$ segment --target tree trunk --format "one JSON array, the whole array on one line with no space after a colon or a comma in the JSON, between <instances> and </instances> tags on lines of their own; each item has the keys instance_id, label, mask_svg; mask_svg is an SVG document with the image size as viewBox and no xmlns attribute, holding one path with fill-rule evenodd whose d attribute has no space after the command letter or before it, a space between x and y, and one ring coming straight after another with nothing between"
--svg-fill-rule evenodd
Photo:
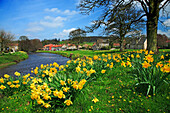
<instances>
[{"instance_id":1,"label":"tree trunk","mask_svg":"<svg viewBox=\"0 0 170 113\"><path fill-rule=\"evenodd\" d=\"M148 15L147 16L147 50L150 51L157 52L157 29L158 25L159 11L159 4L157 3L155 3L151 5L149 10L150 10Z\"/></svg>"},{"instance_id":2,"label":"tree trunk","mask_svg":"<svg viewBox=\"0 0 170 113\"><path fill-rule=\"evenodd\" d=\"M124 38L125 37L121 36L120 41L120 50L121 52L124 51Z\"/></svg>"}]
</instances>

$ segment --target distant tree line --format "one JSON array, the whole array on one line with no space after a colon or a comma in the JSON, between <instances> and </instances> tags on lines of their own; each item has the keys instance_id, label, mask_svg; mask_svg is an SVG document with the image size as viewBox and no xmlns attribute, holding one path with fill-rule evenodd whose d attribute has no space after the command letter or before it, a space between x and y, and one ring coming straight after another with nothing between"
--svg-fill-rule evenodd
<instances>
[{"instance_id":1,"label":"distant tree line","mask_svg":"<svg viewBox=\"0 0 170 113\"><path fill-rule=\"evenodd\" d=\"M53 39L47 39L49 40L45 39L41 41L43 46L45 45L52 44L59 44L60 40L60 39L55 38Z\"/></svg>"},{"instance_id":2,"label":"distant tree line","mask_svg":"<svg viewBox=\"0 0 170 113\"><path fill-rule=\"evenodd\" d=\"M19 49L22 51L30 52L34 52L37 51L37 50L42 48L43 47L42 43L39 39L35 39L29 40L27 36L20 36L18 43L19 41Z\"/></svg>"}]
</instances>

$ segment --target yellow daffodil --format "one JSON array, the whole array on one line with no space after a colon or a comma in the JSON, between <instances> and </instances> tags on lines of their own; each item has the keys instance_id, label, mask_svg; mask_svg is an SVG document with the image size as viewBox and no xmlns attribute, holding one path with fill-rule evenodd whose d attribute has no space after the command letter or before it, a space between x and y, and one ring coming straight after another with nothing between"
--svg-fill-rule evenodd
<instances>
[{"instance_id":1,"label":"yellow daffodil","mask_svg":"<svg viewBox=\"0 0 170 113\"><path fill-rule=\"evenodd\" d=\"M56 96L58 96L59 93L57 89L54 91L53 90L53 95Z\"/></svg>"},{"instance_id":2,"label":"yellow daffodil","mask_svg":"<svg viewBox=\"0 0 170 113\"><path fill-rule=\"evenodd\" d=\"M77 73L80 72L80 67L78 67L80 66L76 67L76 71Z\"/></svg>"},{"instance_id":3,"label":"yellow daffodil","mask_svg":"<svg viewBox=\"0 0 170 113\"><path fill-rule=\"evenodd\" d=\"M71 100L65 100L64 102L67 106L71 106L69 105L73 104Z\"/></svg>"},{"instance_id":4,"label":"yellow daffodil","mask_svg":"<svg viewBox=\"0 0 170 113\"><path fill-rule=\"evenodd\" d=\"M149 62L153 62L154 60L152 56L154 55L147 54L149 55L145 56L145 60L147 60Z\"/></svg>"},{"instance_id":5,"label":"yellow daffodil","mask_svg":"<svg viewBox=\"0 0 170 113\"><path fill-rule=\"evenodd\" d=\"M13 84L9 86L12 88L14 88L16 86Z\"/></svg>"},{"instance_id":6,"label":"yellow daffodil","mask_svg":"<svg viewBox=\"0 0 170 113\"><path fill-rule=\"evenodd\" d=\"M18 88L21 86L18 84L16 84L15 87Z\"/></svg>"},{"instance_id":7,"label":"yellow daffodil","mask_svg":"<svg viewBox=\"0 0 170 113\"><path fill-rule=\"evenodd\" d=\"M102 74L106 72L106 70L102 70L101 72Z\"/></svg>"},{"instance_id":8,"label":"yellow daffodil","mask_svg":"<svg viewBox=\"0 0 170 113\"><path fill-rule=\"evenodd\" d=\"M162 67L163 66L162 62L158 62L156 66L158 69L158 67Z\"/></svg>"},{"instance_id":9,"label":"yellow daffodil","mask_svg":"<svg viewBox=\"0 0 170 113\"><path fill-rule=\"evenodd\" d=\"M65 81L61 80L60 81L61 86L62 85L66 85Z\"/></svg>"},{"instance_id":10,"label":"yellow daffodil","mask_svg":"<svg viewBox=\"0 0 170 113\"><path fill-rule=\"evenodd\" d=\"M99 101L95 96L94 99L92 101L95 103Z\"/></svg>"},{"instance_id":11,"label":"yellow daffodil","mask_svg":"<svg viewBox=\"0 0 170 113\"><path fill-rule=\"evenodd\" d=\"M2 90L6 88L6 86L2 85L1 84L0 89L2 89Z\"/></svg>"},{"instance_id":12,"label":"yellow daffodil","mask_svg":"<svg viewBox=\"0 0 170 113\"><path fill-rule=\"evenodd\" d=\"M44 94L43 97L45 100L49 100L50 99L51 101L51 97L47 94Z\"/></svg>"},{"instance_id":13,"label":"yellow daffodil","mask_svg":"<svg viewBox=\"0 0 170 113\"><path fill-rule=\"evenodd\" d=\"M162 73L163 72L169 73L170 71L170 65L164 65L161 69Z\"/></svg>"},{"instance_id":14,"label":"yellow daffodil","mask_svg":"<svg viewBox=\"0 0 170 113\"><path fill-rule=\"evenodd\" d=\"M138 54L137 53L136 58L140 58L140 55Z\"/></svg>"},{"instance_id":15,"label":"yellow daffodil","mask_svg":"<svg viewBox=\"0 0 170 113\"><path fill-rule=\"evenodd\" d=\"M14 74L17 76L20 76L20 73L16 71Z\"/></svg>"},{"instance_id":16,"label":"yellow daffodil","mask_svg":"<svg viewBox=\"0 0 170 113\"><path fill-rule=\"evenodd\" d=\"M43 100L41 99L37 99L37 103L40 104L45 104Z\"/></svg>"},{"instance_id":17,"label":"yellow daffodil","mask_svg":"<svg viewBox=\"0 0 170 113\"><path fill-rule=\"evenodd\" d=\"M95 60L99 59L98 58L98 56L96 55L92 58Z\"/></svg>"},{"instance_id":18,"label":"yellow daffodil","mask_svg":"<svg viewBox=\"0 0 170 113\"><path fill-rule=\"evenodd\" d=\"M150 64L145 61L144 62L143 64L142 62L142 67L147 68L151 66Z\"/></svg>"},{"instance_id":19,"label":"yellow daffodil","mask_svg":"<svg viewBox=\"0 0 170 113\"><path fill-rule=\"evenodd\" d=\"M48 103L45 103L44 106L46 108L48 108L52 106Z\"/></svg>"},{"instance_id":20,"label":"yellow daffodil","mask_svg":"<svg viewBox=\"0 0 170 113\"><path fill-rule=\"evenodd\" d=\"M13 83L9 81L9 82L6 83L9 85L11 85Z\"/></svg>"},{"instance_id":21,"label":"yellow daffodil","mask_svg":"<svg viewBox=\"0 0 170 113\"><path fill-rule=\"evenodd\" d=\"M164 59L164 57L165 56L161 55L161 59Z\"/></svg>"},{"instance_id":22,"label":"yellow daffodil","mask_svg":"<svg viewBox=\"0 0 170 113\"><path fill-rule=\"evenodd\" d=\"M4 80L1 76L0 81L2 83L4 83Z\"/></svg>"},{"instance_id":23,"label":"yellow daffodil","mask_svg":"<svg viewBox=\"0 0 170 113\"><path fill-rule=\"evenodd\" d=\"M7 74L5 74L4 77L8 79L10 76Z\"/></svg>"},{"instance_id":24,"label":"yellow daffodil","mask_svg":"<svg viewBox=\"0 0 170 113\"><path fill-rule=\"evenodd\" d=\"M67 87L63 87L63 91L65 92L69 92L68 91L70 88Z\"/></svg>"}]
</instances>

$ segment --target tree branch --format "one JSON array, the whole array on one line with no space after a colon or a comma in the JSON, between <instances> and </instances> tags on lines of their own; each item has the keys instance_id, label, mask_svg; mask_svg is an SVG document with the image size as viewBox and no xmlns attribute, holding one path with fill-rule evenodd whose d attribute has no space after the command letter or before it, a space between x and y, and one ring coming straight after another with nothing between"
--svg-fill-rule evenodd
<instances>
[{"instance_id":1,"label":"tree branch","mask_svg":"<svg viewBox=\"0 0 170 113\"><path fill-rule=\"evenodd\" d=\"M143 18L145 16L147 16L147 14L143 14L141 17L136 20L130 22L132 23L136 22Z\"/></svg>"},{"instance_id":2,"label":"tree branch","mask_svg":"<svg viewBox=\"0 0 170 113\"><path fill-rule=\"evenodd\" d=\"M147 6L142 0L138 0L136 1L140 2L142 7L146 14L148 14L148 11ZM149 2L147 3L148 5L149 7Z\"/></svg>"},{"instance_id":3,"label":"tree branch","mask_svg":"<svg viewBox=\"0 0 170 113\"><path fill-rule=\"evenodd\" d=\"M163 8L167 3L170 4L168 2L170 1L168 0L159 8L159 10Z\"/></svg>"}]
</instances>

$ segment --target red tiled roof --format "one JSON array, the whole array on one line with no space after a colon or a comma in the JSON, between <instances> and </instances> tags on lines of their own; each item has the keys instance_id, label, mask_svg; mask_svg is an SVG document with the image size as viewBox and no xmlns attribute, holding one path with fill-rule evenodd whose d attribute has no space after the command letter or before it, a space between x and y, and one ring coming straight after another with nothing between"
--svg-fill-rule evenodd
<instances>
[{"instance_id":1,"label":"red tiled roof","mask_svg":"<svg viewBox=\"0 0 170 113\"><path fill-rule=\"evenodd\" d=\"M168 43L170 43L170 40L165 41Z\"/></svg>"},{"instance_id":2,"label":"red tiled roof","mask_svg":"<svg viewBox=\"0 0 170 113\"><path fill-rule=\"evenodd\" d=\"M95 42L92 46L96 45L96 44Z\"/></svg>"},{"instance_id":3,"label":"red tiled roof","mask_svg":"<svg viewBox=\"0 0 170 113\"><path fill-rule=\"evenodd\" d=\"M118 43L113 43L113 46L120 46L120 44Z\"/></svg>"}]
</instances>

